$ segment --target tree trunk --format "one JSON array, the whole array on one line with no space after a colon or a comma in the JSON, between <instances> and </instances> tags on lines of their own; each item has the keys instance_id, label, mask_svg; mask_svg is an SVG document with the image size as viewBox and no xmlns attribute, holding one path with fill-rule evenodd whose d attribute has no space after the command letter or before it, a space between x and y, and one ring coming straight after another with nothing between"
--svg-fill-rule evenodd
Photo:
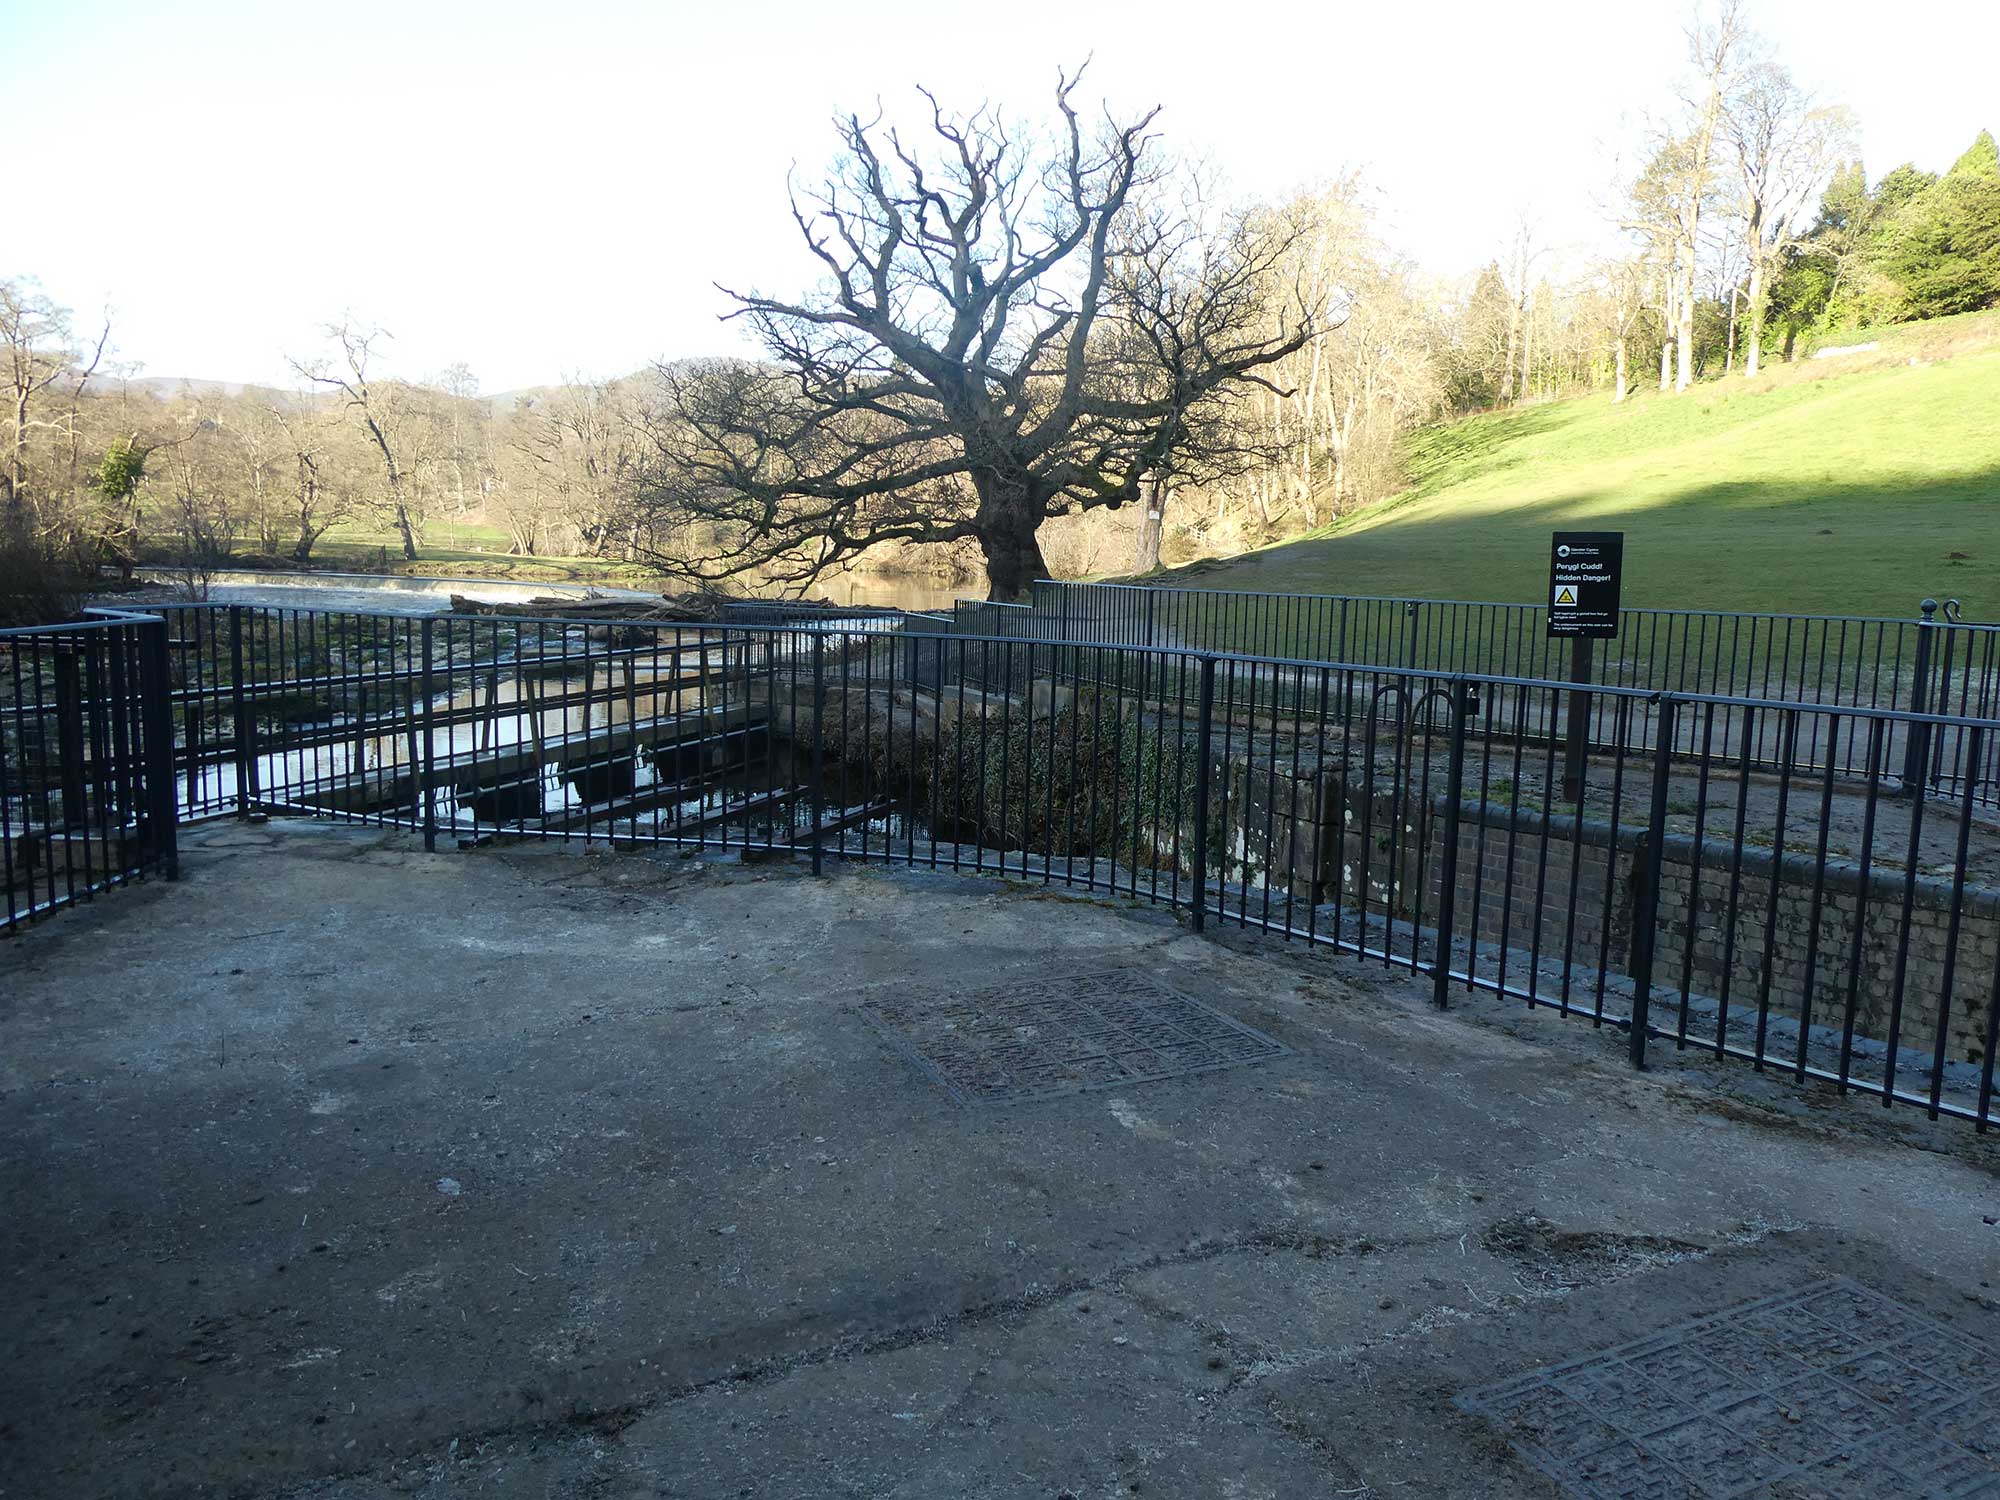
<instances>
[{"instance_id":1,"label":"tree trunk","mask_svg":"<svg viewBox=\"0 0 2000 1500\"><path fill-rule=\"evenodd\" d=\"M991 602L1012 602L1026 600L1033 580L1051 576L1036 534L1045 514L1041 498L1019 482L1011 482L990 472L975 476L974 483L981 500L973 524L985 559Z\"/></svg>"},{"instance_id":2,"label":"tree trunk","mask_svg":"<svg viewBox=\"0 0 2000 1500\"><path fill-rule=\"evenodd\" d=\"M1155 480L1149 483L1133 564L1134 573L1140 575L1148 574L1159 567L1164 520L1164 508L1168 492L1166 486Z\"/></svg>"},{"instance_id":3,"label":"tree trunk","mask_svg":"<svg viewBox=\"0 0 2000 1500\"><path fill-rule=\"evenodd\" d=\"M1692 265L1690 265L1682 288L1677 311L1675 389L1682 392L1691 386L1693 379L1694 319L1695 308Z\"/></svg>"},{"instance_id":4,"label":"tree trunk","mask_svg":"<svg viewBox=\"0 0 2000 1500\"><path fill-rule=\"evenodd\" d=\"M988 599L997 602L1016 602L1026 600L1033 580L1049 577L1049 570L1040 548L1034 524L998 527L982 530L979 538L985 559L989 585Z\"/></svg>"},{"instance_id":5,"label":"tree trunk","mask_svg":"<svg viewBox=\"0 0 2000 1500\"><path fill-rule=\"evenodd\" d=\"M419 557L407 508L399 496L395 505L395 518L400 537L402 552L406 561L416 561Z\"/></svg>"},{"instance_id":6,"label":"tree trunk","mask_svg":"<svg viewBox=\"0 0 2000 1500\"><path fill-rule=\"evenodd\" d=\"M1533 302L1530 298L1525 311L1518 392L1523 401L1530 399L1534 326L1533 328Z\"/></svg>"},{"instance_id":7,"label":"tree trunk","mask_svg":"<svg viewBox=\"0 0 2000 1500\"><path fill-rule=\"evenodd\" d=\"M1513 398L1515 363L1518 351L1520 307L1518 300L1510 307L1510 314L1506 350L1498 399L1502 403L1509 402Z\"/></svg>"},{"instance_id":8,"label":"tree trunk","mask_svg":"<svg viewBox=\"0 0 2000 1500\"><path fill-rule=\"evenodd\" d=\"M13 444L7 481L7 505L5 519L9 526L26 531L25 474L26 433L28 426L28 392L17 386Z\"/></svg>"},{"instance_id":9,"label":"tree trunk","mask_svg":"<svg viewBox=\"0 0 2000 1500\"><path fill-rule=\"evenodd\" d=\"M1617 337L1615 349L1615 386L1614 403L1621 403L1626 399L1628 392L1628 359L1627 340L1622 331Z\"/></svg>"},{"instance_id":10,"label":"tree trunk","mask_svg":"<svg viewBox=\"0 0 2000 1500\"><path fill-rule=\"evenodd\" d=\"M1755 378L1759 372L1764 300L1764 268L1762 254L1753 252L1748 296L1749 306L1748 344L1745 356L1745 378Z\"/></svg>"},{"instance_id":11,"label":"tree trunk","mask_svg":"<svg viewBox=\"0 0 2000 1500\"><path fill-rule=\"evenodd\" d=\"M1726 344L1725 377L1733 372L1737 338L1737 321L1738 289L1732 285Z\"/></svg>"},{"instance_id":12,"label":"tree trunk","mask_svg":"<svg viewBox=\"0 0 2000 1500\"><path fill-rule=\"evenodd\" d=\"M1671 262L1662 274L1660 308L1662 340L1660 354L1659 391L1664 394L1671 389L1671 362L1672 332L1675 321L1674 297L1675 281Z\"/></svg>"}]
</instances>

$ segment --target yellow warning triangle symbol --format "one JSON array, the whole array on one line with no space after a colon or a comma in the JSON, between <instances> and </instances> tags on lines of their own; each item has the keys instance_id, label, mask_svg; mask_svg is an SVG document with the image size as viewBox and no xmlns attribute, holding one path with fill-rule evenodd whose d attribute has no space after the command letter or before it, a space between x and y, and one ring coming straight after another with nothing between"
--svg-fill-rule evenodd
<instances>
[{"instance_id":1,"label":"yellow warning triangle symbol","mask_svg":"<svg viewBox=\"0 0 2000 1500\"><path fill-rule=\"evenodd\" d=\"M1554 601L1555 607L1574 607L1578 603L1574 586L1565 585L1558 588L1555 595Z\"/></svg>"}]
</instances>

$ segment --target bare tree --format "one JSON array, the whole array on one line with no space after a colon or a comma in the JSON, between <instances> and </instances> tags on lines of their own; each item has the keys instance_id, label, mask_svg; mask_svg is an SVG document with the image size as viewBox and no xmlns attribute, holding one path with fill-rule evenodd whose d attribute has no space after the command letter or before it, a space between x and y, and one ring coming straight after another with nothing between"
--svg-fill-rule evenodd
<instances>
[{"instance_id":1,"label":"bare tree","mask_svg":"<svg viewBox=\"0 0 2000 1500\"><path fill-rule=\"evenodd\" d=\"M636 544L632 496L639 456L630 402L616 383L572 378L549 394L518 411L509 446L525 463L529 486L546 499L546 507L589 556L607 556L615 546L630 556Z\"/></svg>"},{"instance_id":2,"label":"bare tree","mask_svg":"<svg viewBox=\"0 0 2000 1500\"><path fill-rule=\"evenodd\" d=\"M1245 327L1226 313L1242 303L1224 286L1210 311L1191 314L1196 333L1181 365L1138 372L1133 363L1159 310L1122 305L1115 270L1124 245L1153 243L1135 224L1135 197L1162 176L1149 130L1156 110L1087 136L1072 101L1076 77L1059 82L1060 143L1037 168L994 111L952 117L931 100L932 155L922 154L895 131L850 115L839 127L847 158L817 195L793 202L794 222L827 277L821 292L802 301L731 292L765 348L768 364L661 369L670 405L648 424L658 457L651 492L684 518L685 551L664 561L702 580L753 574L797 585L881 542L979 543L993 598L1017 598L1046 568L1035 532L1049 517L1137 500L1156 465L1183 445L1189 415L1311 340L1313 311L1294 305L1281 322Z\"/></svg>"},{"instance_id":3,"label":"bare tree","mask_svg":"<svg viewBox=\"0 0 2000 1500\"><path fill-rule=\"evenodd\" d=\"M1628 258L1613 263L1604 273L1606 299L1611 312L1610 321L1614 352L1613 403L1622 403L1630 391L1629 345L1645 309L1649 271L1641 260Z\"/></svg>"},{"instance_id":4,"label":"bare tree","mask_svg":"<svg viewBox=\"0 0 2000 1500\"><path fill-rule=\"evenodd\" d=\"M1508 262L1507 288L1511 299L1507 332L1506 351L1500 380L1499 401L1504 404L1514 399L1518 388L1525 397L1525 374L1521 375L1520 387L1516 384L1517 370L1525 364L1520 357L1522 323L1529 304L1533 267L1542 252L1534 246L1533 226L1525 213L1516 220Z\"/></svg>"},{"instance_id":5,"label":"bare tree","mask_svg":"<svg viewBox=\"0 0 2000 1500\"><path fill-rule=\"evenodd\" d=\"M1216 490L1255 472L1280 485L1289 479L1286 451L1295 432L1310 433L1309 420L1286 420L1296 388L1277 383L1280 365L1319 349L1318 336L1271 358L1269 372L1207 387L1202 381L1217 352L1283 336L1306 322L1322 333L1345 316L1336 268L1328 264L1339 234L1323 198L1303 195L1276 209L1217 208L1213 183L1189 173L1179 193L1155 192L1131 214L1112 255L1113 316L1105 331L1098 378L1106 390L1144 409L1150 432L1131 433L1136 460L1144 465L1140 563L1153 567L1167 506L1176 487ZM1308 385L1320 374L1318 363L1309 360Z\"/></svg>"},{"instance_id":6,"label":"bare tree","mask_svg":"<svg viewBox=\"0 0 2000 1500\"><path fill-rule=\"evenodd\" d=\"M307 390L271 400L265 410L281 431L289 472L288 526L293 536L289 556L301 566L309 563L313 548L327 531L350 515L356 500L354 474L357 466L340 453L339 426Z\"/></svg>"},{"instance_id":7,"label":"bare tree","mask_svg":"<svg viewBox=\"0 0 2000 1500\"><path fill-rule=\"evenodd\" d=\"M108 317L93 346L81 351L74 344L69 311L39 291L32 281L0 279L0 349L4 349L6 389L9 399L11 427L8 461L0 476L4 491L0 519L16 532L30 531L28 462L30 434L37 429L56 429L62 420L36 416L36 403L50 388L66 382L78 398L104 356L110 329ZM73 429L76 402L72 401L69 414Z\"/></svg>"},{"instance_id":8,"label":"bare tree","mask_svg":"<svg viewBox=\"0 0 2000 1500\"><path fill-rule=\"evenodd\" d=\"M1684 390L1694 381L1696 278L1702 250L1703 217L1716 187L1715 150L1738 53L1748 37L1741 16L1741 0L1722 0L1713 24L1705 24L1697 14L1688 31L1689 56L1695 70L1693 91L1685 100L1688 127L1675 143L1673 212L1677 231L1676 264L1679 280L1675 292L1676 390Z\"/></svg>"},{"instance_id":9,"label":"bare tree","mask_svg":"<svg viewBox=\"0 0 2000 1500\"><path fill-rule=\"evenodd\" d=\"M479 498L485 467L481 441L490 424L490 414L480 396L480 381L469 365L461 361L448 366L430 385L441 408L438 418L440 461L450 472L454 514L463 521Z\"/></svg>"},{"instance_id":10,"label":"bare tree","mask_svg":"<svg viewBox=\"0 0 2000 1500\"><path fill-rule=\"evenodd\" d=\"M1737 159L1743 192L1748 276L1747 296L1749 325L1744 374L1753 378L1759 370L1768 277L1796 237L1800 219L1811 212L1852 140L1852 117L1844 107L1819 107L1780 64L1766 61L1747 70L1725 103L1725 128Z\"/></svg>"},{"instance_id":11,"label":"bare tree","mask_svg":"<svg viewBox=\"0 0 2000 1500\"><path fill-rule=\"evenodd\" d=\"M341 391L349 411L357 420L380 455L388 485L390 514L397 529L404 559L414 561L418 556L407 466L399 451L395 397L379 383L371 387L368 372L374 341L388 336L381 330L363 330L350 319L328 326L325 335L339 346L340 363L325 359L292 362L294 370L307 381Z\"/></svg>"}]
</instances>

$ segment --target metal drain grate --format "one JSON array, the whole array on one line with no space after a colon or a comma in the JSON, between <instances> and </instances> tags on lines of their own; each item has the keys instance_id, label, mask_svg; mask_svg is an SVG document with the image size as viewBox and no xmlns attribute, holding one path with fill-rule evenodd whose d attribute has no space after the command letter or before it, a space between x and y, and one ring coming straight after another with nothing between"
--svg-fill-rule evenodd
<instances>
[{"instance_id":1,"label":"metal drain grate","mask_svg":"<svg viewBox=\"0 0 2000 1500\"><path fill-rule=\"evenodd\" d=\"M862 1006L862 1012L914 1063L961 1103L1014 1101L1138 1083L1253 1063L1288 1053L1286 1046L1138 970L1122 969L1092 974L1032 979L963 996L879 1001Z\"/></svg>"},{"instance_id":2,"label":"metal drain grate","mask_svg":"<svg viewBox=\"0 0 2000 1500\"><path fill-rule=\"evenodd\" d=\"M1701 1497L1753 1500L1914 1500L2000 1497L2000 1357L1963 1336L1843 1277L1803 1292L1752 1302L1645 1339L1458 1397L1458 1406L1501 1427L1517 1452L1579 1500L1660 1500Z\"/></svg>"}]
</instances>

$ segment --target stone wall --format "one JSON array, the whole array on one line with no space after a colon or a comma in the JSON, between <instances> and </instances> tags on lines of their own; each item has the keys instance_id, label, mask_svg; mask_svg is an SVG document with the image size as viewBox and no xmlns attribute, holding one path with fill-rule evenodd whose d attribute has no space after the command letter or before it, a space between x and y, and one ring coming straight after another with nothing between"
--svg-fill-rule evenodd
<instances>
[{"instance_id":1,"label":"stone wall","mask_svg":"<svg viewBox=\"0 0 2000 1500\"><path fill-rule=\"evenodd\" d=\"M1933 1053L1942 996L1950 991L1945 1040L1947 1061L1977 1061L1983 1056L1996 962L2000 962L2000 890L1967 887L1960 898L1955 961L1951 936L1954 896L1950 880L1876 869L1865 874L1853 860L1812 858L1748 845L1737 861L1730 843L1669 834L1663 844L1655 918L1654 993L1675 1000L1682 990L1753 1017L1768 986L1771 1013L1840 1030L1851 1002L1857 1035L1885 1040L1896 1030L1912 1066ZM1561 817L1548 819L1518 814L1511 834L1504 814L1461 811L1459 891L1461 911L1477 900L1479 938L1525 948L1539 927L1545 957L1569 936L1577 962L1630 976L1645 838L1641 830ZM1535 869L1546 846L1548 870L1542 903L1535 902ZM1575 923L1567 921L1571 872L1578 874ZM1511 883L1505 870L1510 849L1515 863Z\"/></svg>"},{"instance_id":2,"label":"stone wall","mask_svg":"<svg viewBox=\"0 0 2000 1500\"><path fill-rule=\"evenodd\" d=\"M1936 1038L1941 997L1950 990L1945 1040L1947 1061L1980 1061L2000 948L2000 890L1968 887L1960 898L1955 963L1951 957L1953 890L1949 880L1901 872L1863 871L1854 862L1828 859L1822 875L1813 859L1746 849L1736 884L1734 942L1728 942L1732 876L1729 846L1669 836L1664 847L1655 984L1677 991L1684 977L1692 990L1754 1012L1767 968L1774 1011L1796 1018L1809 1002L1813 1023L1840 1028L1851 999L1858 1034L1886 1040L1898 1015L1908 1067L1926 1066ZM1896 982L1899 954L1905 971L1899 997Z\"/></svg>"},{"instance_id":3,"label":"stone wall","mask_svg":"<svg viewBox=\"0 0 2000 1500\"><path fill-rule=\"evenodd\" d=\"M1956 960L1950 959L1953 892L1949 879L1873 869L1831 857L1826 864L1749 845L1735 866L1730 843L1669 834L1663 846L1654 970L1655 1003L1677 1003L1682 988L1753 1023L1767 975L1771 1013L1840 1030L1851 998L1857 1035L1885 1040L1898 1020L1906 1068L1927 1068L1947 987L1946 1060L1980 1061L2000 950L2000 889L1968 886L1959 901ZM1337 768L1271 768L1233 762L1214 771L1228 786L1227 816L1211 852L1211 869L1229 907L1248 894L1253 916L1267 889L1275 902L1356 907L1365 889L1369 910L1430 925L1439 907L1446 805L1420 777L1402 792L1346 786ZM1460 809L1456 930L1488 946L1504 941L1517 956L1631 975L1644 831L1635 827L1472 804ZM1900 949L1904 973L1899 995L1896 977Z\"/></svg>"}]
</instances>

